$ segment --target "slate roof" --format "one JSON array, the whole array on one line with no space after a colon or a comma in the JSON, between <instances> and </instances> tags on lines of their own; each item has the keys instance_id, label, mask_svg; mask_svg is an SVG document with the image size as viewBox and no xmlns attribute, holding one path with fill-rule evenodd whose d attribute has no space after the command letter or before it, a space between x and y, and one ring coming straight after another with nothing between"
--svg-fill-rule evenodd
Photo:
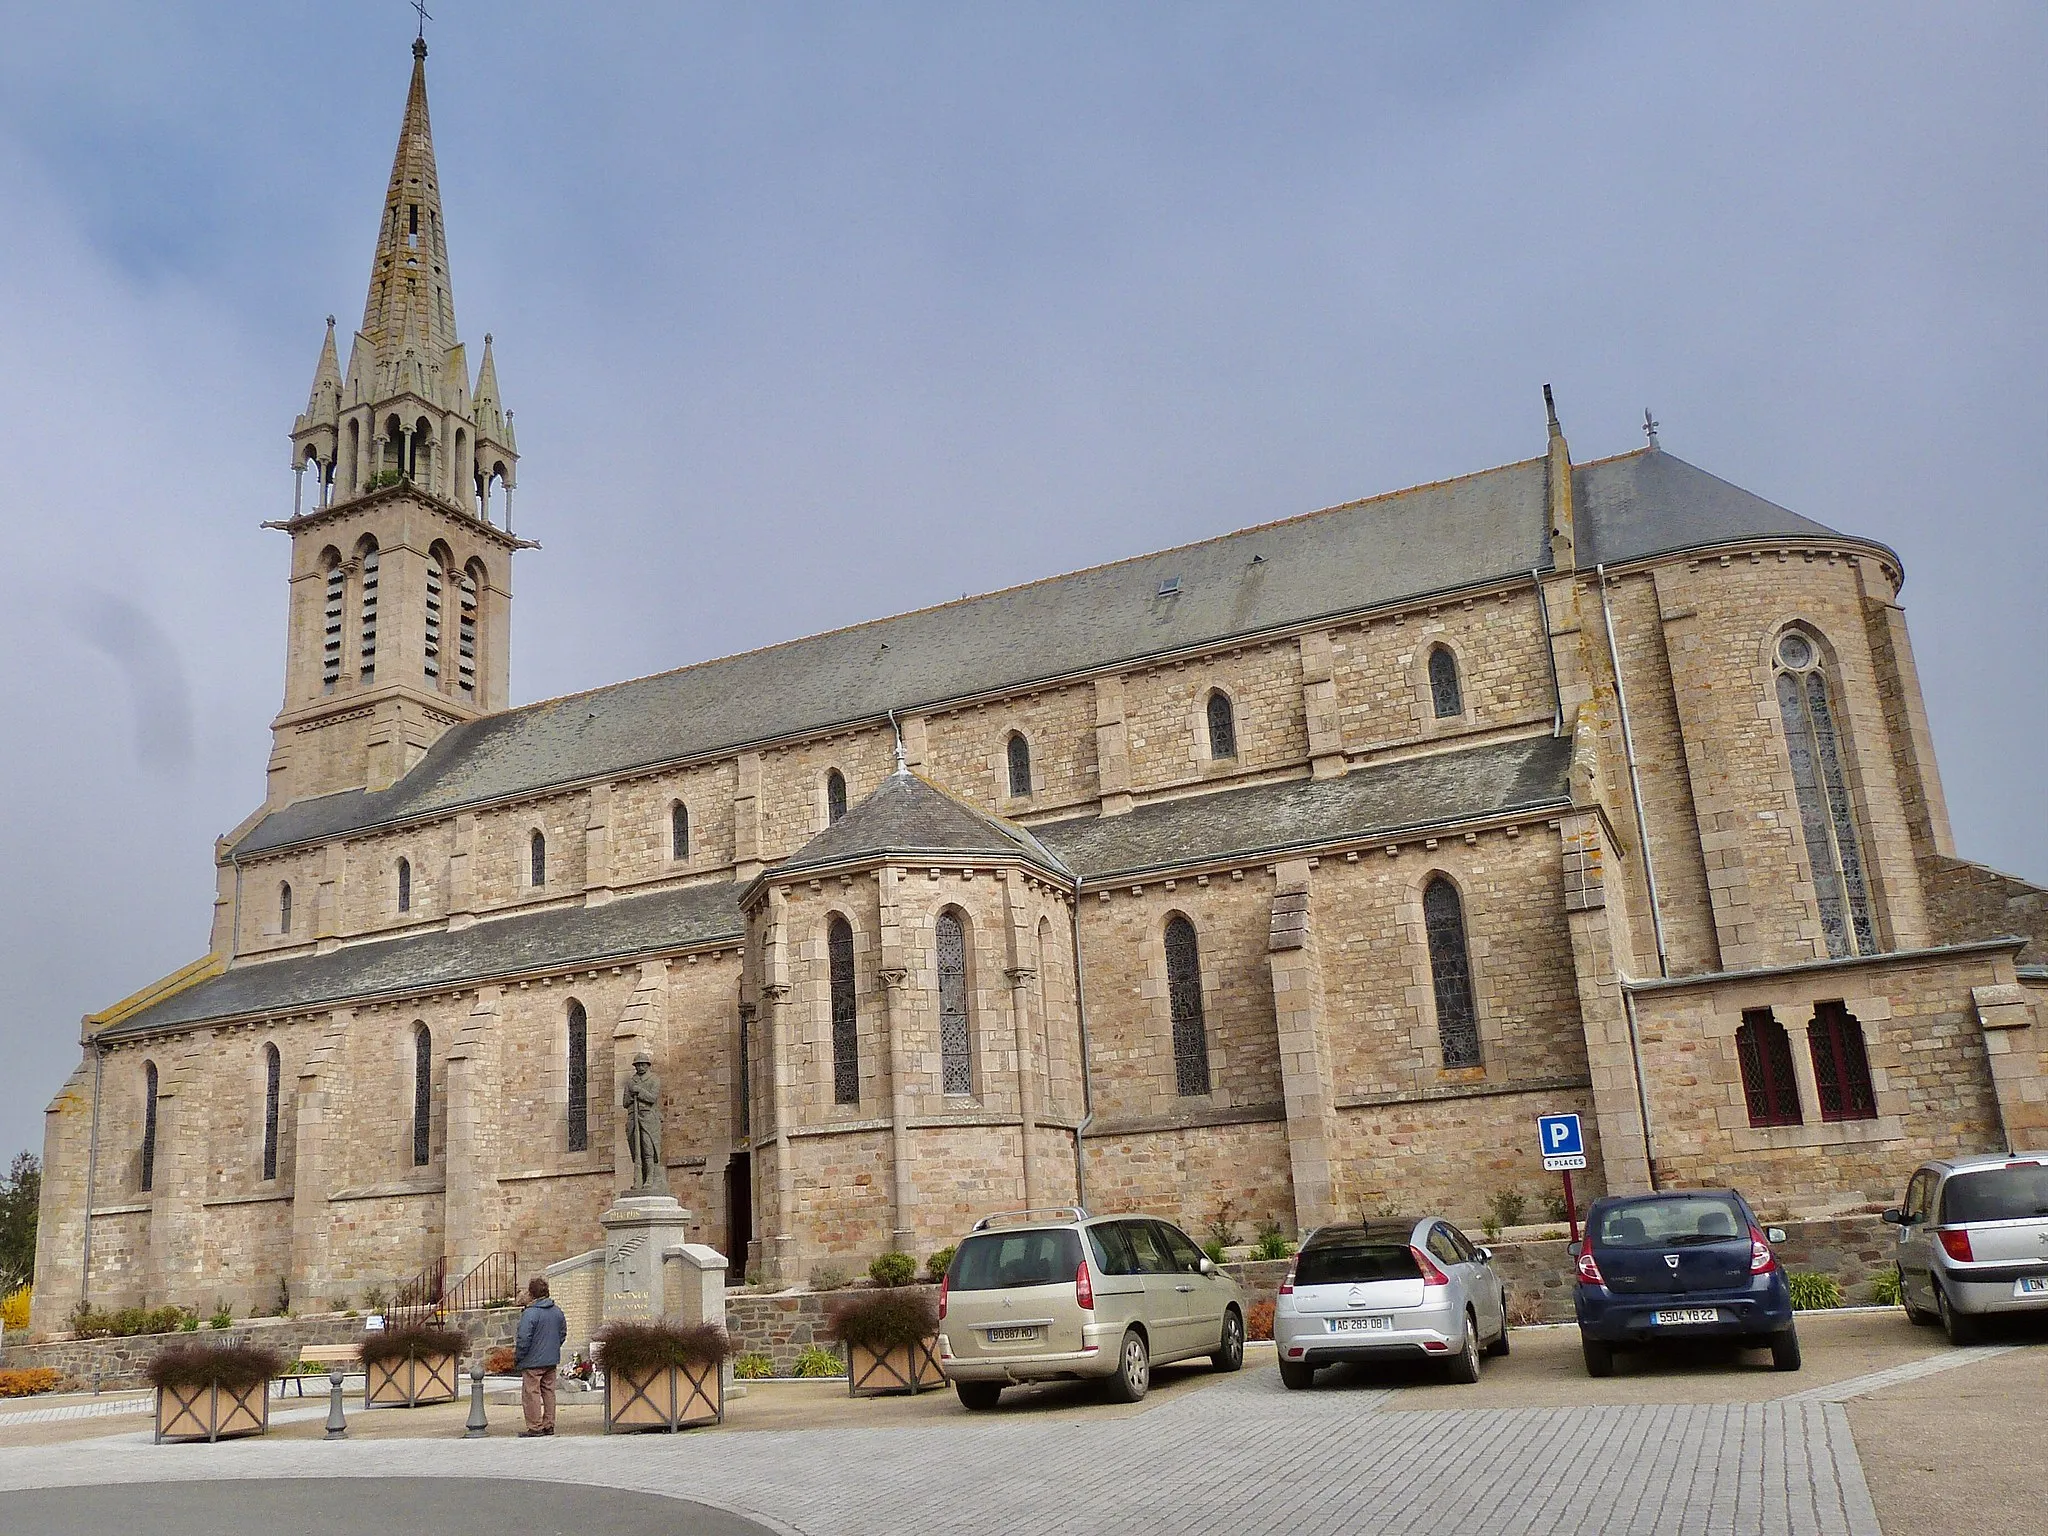
<instances>
[{"instance_id":1,"label":"slate roof","mask_svg":"<svg viewBox=\"0 0 2048 1536\"><path fill-rule=\"evenodd\" d=\"M243 856L548 787L900 711L1518 575L1548 565L1545 461L1536 459L1268 524L1213 539L491 715L448 730L400 782L382 791L350 791L286 806L264 818L236 848ZM1646 449L1575 470L1578 557L1584 566L1760 537L1844 537L1661 452ZM1159 595L1167 580L1178 580L1178 595Z\"/></svg>"},{"instance_id":2,"label":"slate roof","mask_svg":"<svg viewBox=\"0 0 2048 1536\"><path fill-rule=\"evenodd\" d=\"M776 875L839 864L876 854L945 855L983 855L1026 859L1067 880L1072 873L1024 827L989 816L914 773L898 772L887 777L879 788L772 871Z\"/></svg>"},{"instance_id":3,"label":"slate roof","mask_svg":"<svg viewBox=\"0 0 2048 1536\"><path fill-rule=\"evenodd\" d=\"M1288 781L1154 803L1122 815L1043 824L1035 829L1041 840L1087 882L1181 865L1422 829L1506 813L1569 803L1568 772L1573 742L1545 736L1352 769L1339 779Z\"/></svg>"},{"instance_id":4,"label":"slate roof","mask_svg":"<svg viewBox=\"0 0 2048 1536\"><path fill-rule=\"evenodd\" d=\"M103 1039L225 1018L286 1012L525 973L557 965L610 963L653 952L721 941L738 942L744 934L735 885L721 882L622 898L598 907L559 908L482 921L456 932L438 932L346 946L327 954L241 964L175 995L100 1033Z\"/></svg>"}]
</instances>

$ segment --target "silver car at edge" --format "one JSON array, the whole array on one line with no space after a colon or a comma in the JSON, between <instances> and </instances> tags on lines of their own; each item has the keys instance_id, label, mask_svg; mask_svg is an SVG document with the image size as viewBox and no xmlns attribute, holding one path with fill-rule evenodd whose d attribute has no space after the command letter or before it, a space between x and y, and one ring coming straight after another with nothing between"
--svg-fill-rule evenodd
<instances>
[{"instance_id":1,"label":"silver car at edge","mask_svg":"<svg viewBox=\"0 0 2048 1536\"><path fill-rule=\"evenodd\" d=\"M1509 1349L1506 1290L1493 1264L1490 1248L1474 1245L1447 1219L1436 1216L1393 1216L1318 1227L1304 1241L1276 1298L1274 1333L1282 1381L1291 1390L1310 1387L1317 1368L1333 1364L1407 1358L1443 1359L1454 1380L1469 1383L1479 1380L1481 1354L1505 1355Z\"/></svg>"},{"instance_id":2,"label":"silver car at edge","mask_svg":"<svg viewBox=\"0 0 2048 1536\"><path fill-rule=\"evenodd\" d=\"M2048 1151L1935 1160L1922 1164L1911 1177L1900 1206L1883 1214L1897 1229L1895 1253L1903 1308L1914 1322L1942 1324L1952 1344L1975 1343L1986 1317L2048 1310Z\"/></svg>"}]
</instances>

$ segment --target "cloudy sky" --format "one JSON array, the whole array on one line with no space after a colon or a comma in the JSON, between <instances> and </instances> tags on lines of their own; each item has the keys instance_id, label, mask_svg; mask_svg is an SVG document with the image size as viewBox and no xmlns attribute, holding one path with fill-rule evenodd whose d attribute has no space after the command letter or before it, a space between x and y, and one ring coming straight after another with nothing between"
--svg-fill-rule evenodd
<instances>
[{"instance_id":1,"label":"cloudy sky","mask_svg":"<svg viewBox=\"0 0 2048 1536\"><path fill-rule=\"evenodd\" d=\"M515 608L514 699L543 697L1539 453L1548 380L1580 460L1632 448L1652 406L1667 448L1764 496L1896 547L1961 850L2017 873L2048 878L2048 828L2032 810L2041 755L2048 224L2048 11L2034 5L1759 7L1236 5L539 5L432 0L430 86L459 324L473 344L490 329L523 447L517 523L546 547L521 559ZM325 314L356 322L405 88L413 17L403 0L261 4L0 2L0 789L0 1151L41 1144L41 1109L77 1057L78 1019L204 952L212 894L211 841L256 806L281 682L287 541L257 525L291 510L287 430L309 387Z\"/></svg>"}]
</instances>

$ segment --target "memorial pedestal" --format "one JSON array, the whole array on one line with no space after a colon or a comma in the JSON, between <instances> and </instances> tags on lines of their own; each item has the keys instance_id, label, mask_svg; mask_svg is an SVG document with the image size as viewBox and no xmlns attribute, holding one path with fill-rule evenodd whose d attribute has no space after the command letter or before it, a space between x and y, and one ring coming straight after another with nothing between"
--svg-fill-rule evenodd
<instances>
[{"instance_id":1,"label":"memorial pedestal","mask_svg":"<svg viewBox=\"0 0 2048 1536\"><path fill-rule=\"evenodd\" d=\"M670 1249L687 1244L693 1213L668 1194L621 1194L599 1220L605 1231L606 1270L603 1315L606 1321L649 1321L676 1315L683 1310L683 1296L667 1294L680 1287L671 1282L665 1255Z\"/></svg>"}]
</instances>

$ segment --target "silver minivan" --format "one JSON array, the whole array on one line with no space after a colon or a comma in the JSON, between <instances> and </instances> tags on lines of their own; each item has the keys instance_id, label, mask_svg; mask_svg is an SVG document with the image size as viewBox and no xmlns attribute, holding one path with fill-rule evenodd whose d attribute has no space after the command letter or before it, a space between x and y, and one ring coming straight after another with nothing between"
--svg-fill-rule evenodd
<instances>
[{"instance_id":1,"label":"silver minivan","mask_svg":"<svg viewBox=\"0 0 2048 1536\"><path fill-rule=\"evenodd\" d=\"M1206 1355L1218 1371L1237 1371L1244 1357L1245 1309L1240 1289L1173 1223L1146 1216L1093 1217L1077 1206L987 1216L958 1244L940 1293L940 1367L968 1409L992 1408L1006 1385L1045 1380L1102 1378L1121 1401L1134 1402L1146 1395L1153 1366Z\"/></svg>"},{"instance_id":2,"label":"silver minivan","mask_svg":"<svg viewBox=\"0 0 2048 1536\"><path fill-rule=\"evenodd\" d=\"M1883 1214L1897 1229L1895 1253L1902 1306L1915 1323L1940 1322L1955 1345L1975 1342L1987 1315L2048 1310L2048 1153L2036 1152L1937 1160L1924 1164L1913 1173L1900 1206Z\"/></svg>"}]
</instances>

